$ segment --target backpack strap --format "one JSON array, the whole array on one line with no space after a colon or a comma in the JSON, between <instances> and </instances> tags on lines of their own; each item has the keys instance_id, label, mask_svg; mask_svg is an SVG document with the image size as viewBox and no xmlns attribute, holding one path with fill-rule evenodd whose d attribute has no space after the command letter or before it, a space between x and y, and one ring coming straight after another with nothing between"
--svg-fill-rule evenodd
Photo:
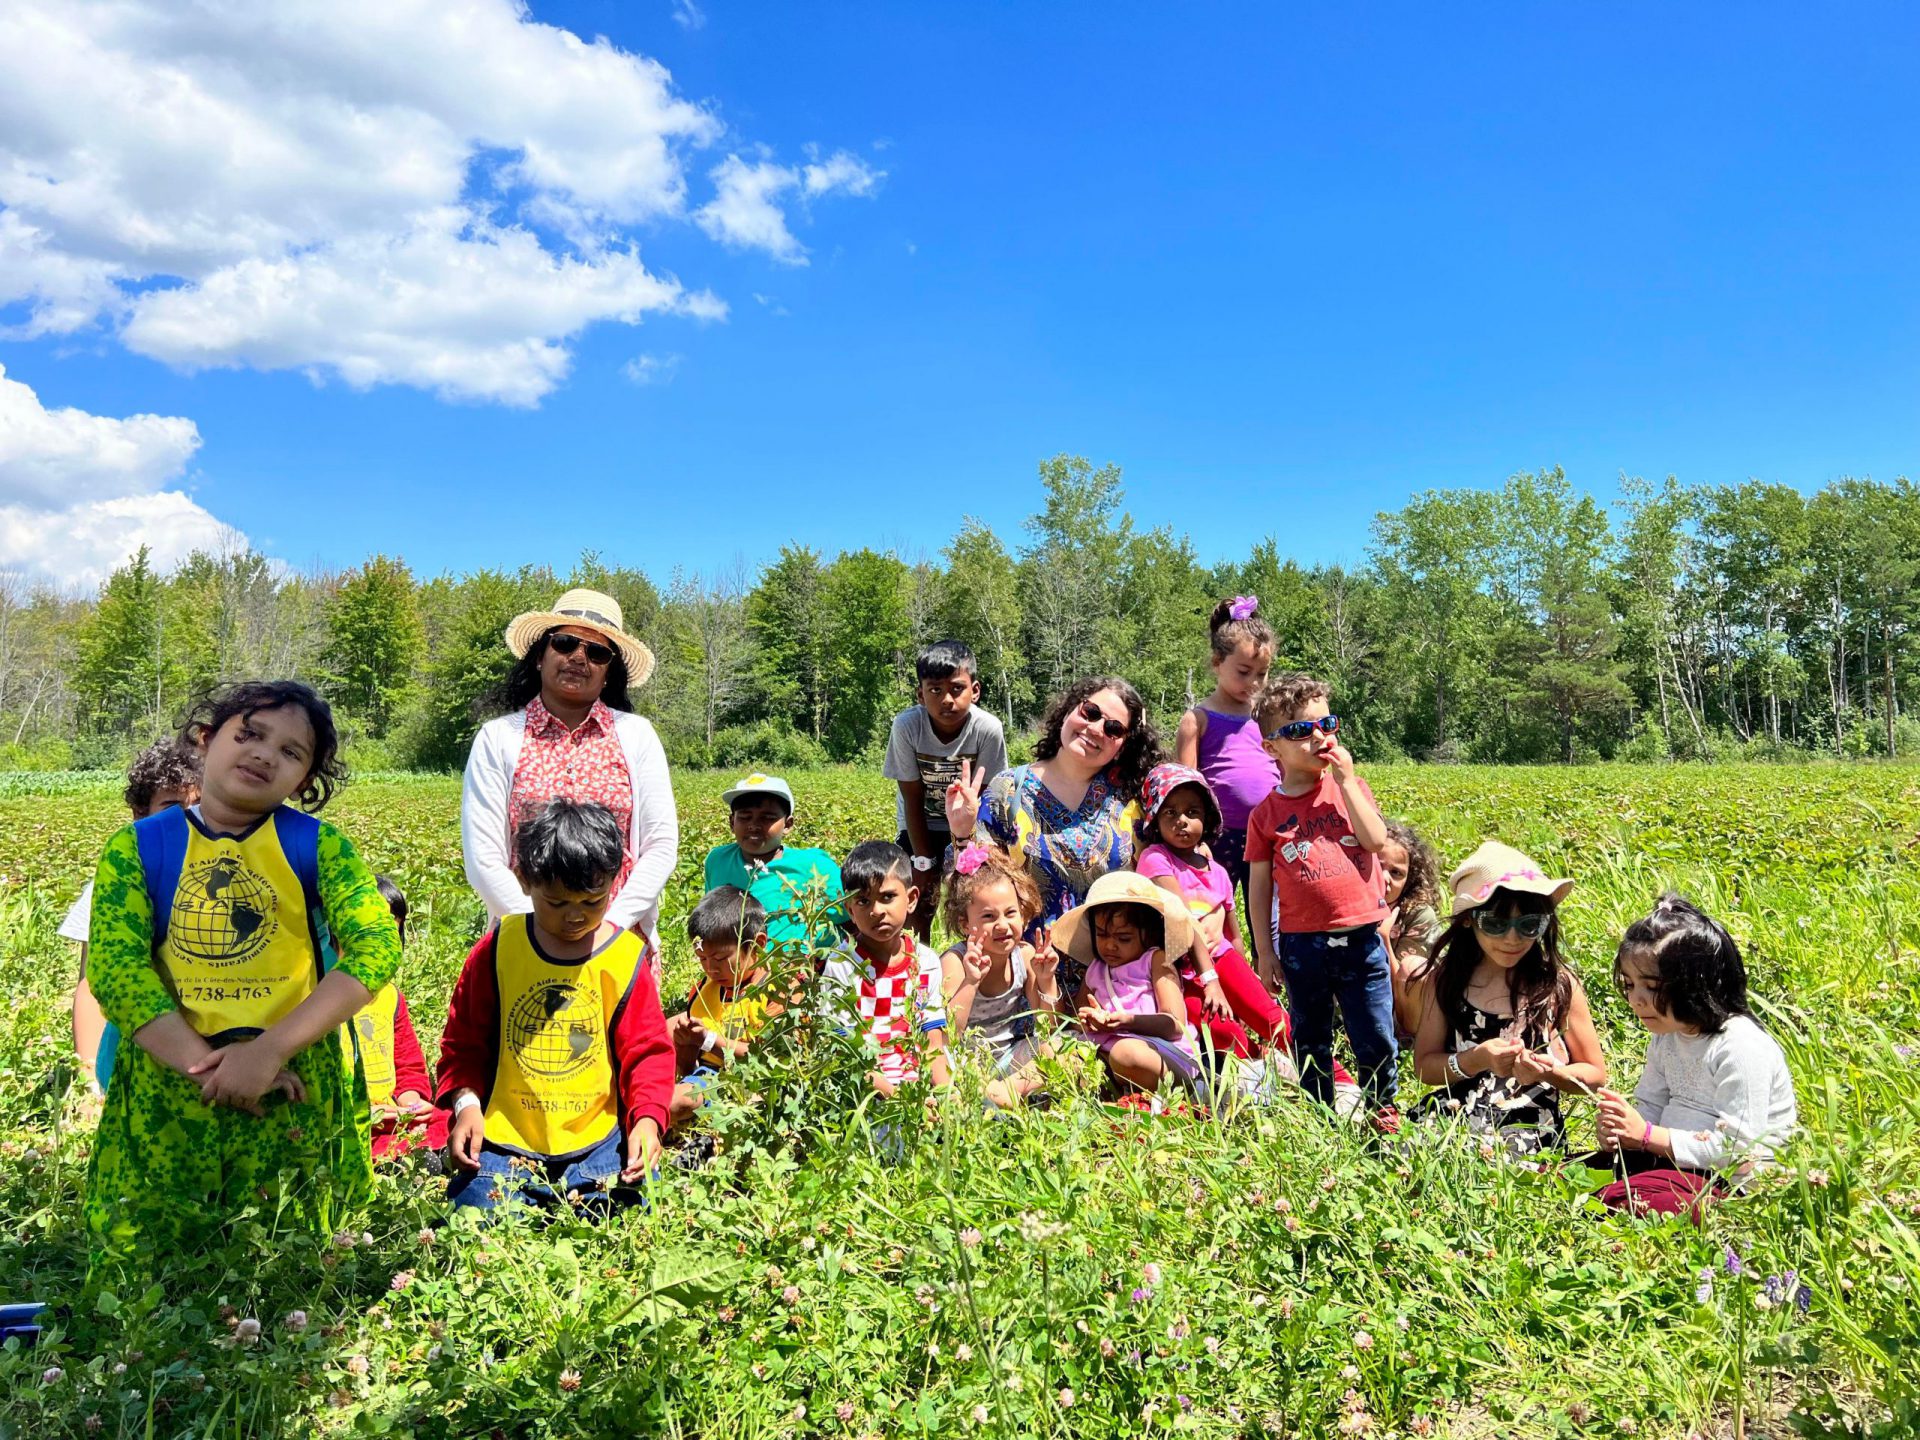
<instances>
[{"instance_id":1,"label":"backpack strap","mask_svg":"<svg viewBox=\"0 0 1920 1440\"><path fill-rule=\"evenodd\" d=\"M153 946L156 954L166 937L173 903L188 843L189 821L182 807L173 806L137 821L133 827L153 919Z\"/></svg>"},{"instance_id":2,"label":"backpack strap","mask_svg":"<svg viewBox=\"0 0 1920 1440\"><path fill-rule=\"evenodd\" d=\"M319 970L323 974L331 970L338 958L320 896L317 853L320 822L315 816L283 804L275 814L276 831L283 853L301 883Z\"/></svg>"}]
</instances>

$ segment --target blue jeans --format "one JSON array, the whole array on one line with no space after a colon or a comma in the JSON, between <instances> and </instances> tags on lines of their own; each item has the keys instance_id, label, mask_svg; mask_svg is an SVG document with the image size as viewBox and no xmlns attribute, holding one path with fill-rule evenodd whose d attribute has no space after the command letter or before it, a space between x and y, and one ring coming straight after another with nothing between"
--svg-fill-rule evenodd
<instances>
[{"instance_id":1,"label":"blue jeans","mask_svg":"<svg viewBox=\"0 0 1920 1440\"><path fill-rule=\"evenodd\" d=\"M479 1157L479 1168L473 1175L455 1175L449 1180L448 1199L452 1204L491 1211L506 1203L527 1203L553 1208L566 1206L569 1192L579 1192L589 1212L605 1215L612 1207L611 1185L624 1165L623 1135L617 1126L606 1138L585 1155L569 1161L534 1160L484 1146Z\"/></svg>"},{"instance_id":2,"label":"blue jeans","mask_svg":"<svg viewBox=\"0 0 1920 1440\"><path fill-rule=\"evenodd\" d=\"M1354 1054L1358 1078L1376 1107L1393 1104L1397 1087L1397 1048L1394 1028L1391 971L1386 945L1375 928L1340 932L1279 935L1278 956L1287 986L1294 1045L1303 1086L1312 1097L1331 1106L1334 1097L1333 1062L1334 1007L1337 1002Z\"/></svg>"}]
</instances>

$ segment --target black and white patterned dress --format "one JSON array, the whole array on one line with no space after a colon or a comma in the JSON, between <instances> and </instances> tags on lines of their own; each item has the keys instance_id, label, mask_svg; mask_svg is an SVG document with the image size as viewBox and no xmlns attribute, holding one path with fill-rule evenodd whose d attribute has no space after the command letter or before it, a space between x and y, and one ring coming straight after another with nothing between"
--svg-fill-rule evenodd
<instances>
[{"instance_id":1,"label":"black and white patterned dress","mask_svg":"<svg viewBox=\"0 0 1920 1440\"><path fill-rule=\"evenodd\" d=\"M1409 1114L1413 1119L1455 1119L1465 1122L1471 1131L1495 1138L1513 1154L1525 1156L1566 1147L1559 1090L1546 1080L1528 1084L1487 1071L1450 1083L1447 1088L1423 1099ZM1491 1013L1463 1000L1461 1010L1449 1016L1449 1051L1457 1054L1483 1042L1515 1034L1515 1017ZM1563 1065L1569 1061L1567 1048L1557 1029L1538 1021L1530 1023L1522 1039L1533 1053L1550 1054Z\"/></svg>"}]
</instances>

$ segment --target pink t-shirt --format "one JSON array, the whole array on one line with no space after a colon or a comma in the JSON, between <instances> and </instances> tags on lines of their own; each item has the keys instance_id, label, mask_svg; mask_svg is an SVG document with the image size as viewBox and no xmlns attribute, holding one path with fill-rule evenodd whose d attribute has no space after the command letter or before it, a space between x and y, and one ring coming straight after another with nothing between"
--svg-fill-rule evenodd
<instances>
[{"instance_id":1,"label":"pink t-shirt","mask_svg":"<svg viewBox=\"0 0 1920 1440\"><path fill-rule=\"evenodd\" d=\"M1232 881L1223 866L1210 859L1185 859L1163 843L1154 843L1142 852L1135 866L1137 873L1150 879L1170 875L1175 878L1195 924L1213 937L1211 953L1215 958L1231 948L1224 932L1224 918L1233 902Z\"/></svg>"},{"instance_id":2,"label":"pink t-shirt","mask_svg":"<svg viewBox=\"0 0 1920 1440\"><path fill-rule=\"evenodd\" d=\"M1386 913L1382 876L1378 857L1362 848L1353 833L1345 799L1330 774L1323 774L1316 788L1300 796L1288 796L1277 789L1253 811L1249 821L1245 855L1249 864L1269 862L1280 933L1302 934L1344 930L1378 923ZM1364 780L1356 781L1370 801L1373 797Z\"/></svg>"}]
</instances>

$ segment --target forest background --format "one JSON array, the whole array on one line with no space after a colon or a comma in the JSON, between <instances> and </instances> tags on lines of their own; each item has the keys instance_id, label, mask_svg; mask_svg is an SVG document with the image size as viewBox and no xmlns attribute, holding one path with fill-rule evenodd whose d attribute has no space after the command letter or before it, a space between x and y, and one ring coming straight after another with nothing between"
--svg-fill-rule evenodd
<instances>
[{"instance_id":1,"label":"forest background","mask_svg":"<svg viewBox=\"0 0 1920 1440\"><path fill-rule=\"evenodd\" d=\"M143 549L84 599L0 573L0 770L109 769L174 724L191 696L224 678L271 675L310 679L333 701L358 770L458 768L505 663L503 626L574 584L609 591L660 661L653 681L634 695L678 766L790 766L878 759L892 715L912 698L914 653L932 639L961 638L979 655L984 704L1024 733L1049 695L1078 675L1109 671L1132 679L1168 732L1181 709L1211 691L1205 618L1218 597L1256 593L1279 638L1276 667L1302 667L1330 681L1347 738L1362 759L1502 762L1887 756L1920 753L1915 628L1920 612L1920 491L1909 481L1838 480L1813 495L1762 481L1704 487L1626 478L1612 506L1575 492L1560 469L1513 475L1500 490L1426 490L1375 521L1363 564L1304 568L1286 557L1288 525L1311 523L1310 495L1277 495L1270 520L1249 516L1248 533L1272 529L1242 560L1207 567L1172 525L1142 526L1127 512L1120 469L1061 454L1039 465L1040 506L1014 538L969 519L935 556L787 547L755 568L743 559L724 573L659 572L588 551L565 576L541 565L417 578L401 555L377 554L347 573L297 573L243 547L196 555L162 575Z\"/></svg>"}]
</instances>

